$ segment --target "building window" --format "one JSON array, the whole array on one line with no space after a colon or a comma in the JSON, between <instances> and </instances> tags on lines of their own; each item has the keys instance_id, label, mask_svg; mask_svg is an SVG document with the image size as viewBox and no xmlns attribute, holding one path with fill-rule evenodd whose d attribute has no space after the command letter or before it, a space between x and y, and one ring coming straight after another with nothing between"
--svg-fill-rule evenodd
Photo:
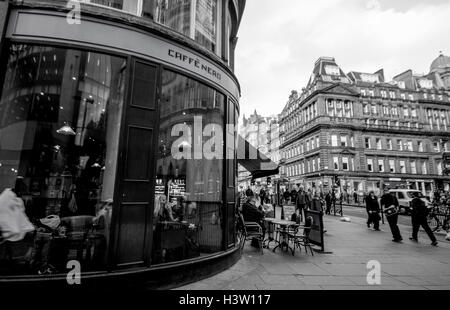
<instances>
[{"instance_id":1,"label":"building window","mask_svg":"<svg viewBox=\"0 0 450 310\"><path fill-rule=\"evenodd\" d=\"M383 106L383 112L384 116L389 116L390 114L390 110L389 106Z\"/></svg>"},{"instance_id":2,"label":"building window","mask_svg":"<svg viewBox=\"0 0 450 310\"><path fill-rule=\"evenodd\" d=\"M418 144L418 151L420 152L424 152L424 147L423 142L419 141Z\"/></svg>"},{"instance_id":3,"label":"building window","mask_svg":"<svg viewBox=\"0 0 450 310\"><path fill-rule=\"evenodd\" d=\"M387 98L387 92L385 90L381 90L381 94L382 98Z\"/></svg>"},{"instance_id":4,"label":"building window","mask_svg":"<svg viewBox=\"0 0 450 310\"><path fill-rule=\"evenodd\" d=\"M164 98L164 104L160 111L160 118L174 121L161 122L159 130L157 165L157 179L163 187L154 194L157 202L164 198L163 195L170 197L177 206L167 212L163 205L154 231L164 239L159 242L166 244L171 236L157 231L160 229L164 231L167 227L167 221L186 216L182 211L179 199L183 197L197 207L195 217L189 220L197 222L207 216L216 218L210 222L214 227L205 240L195 240L205 252L214 253L222 250L222 226L218 222L223 223L222 214L222 193L224 176L223 169L224 164L223 155L223 148L218 139L212 141L210 137L223 137L222 126L225 119L225 96L208 86L186 76L167 70L162 71L162 87L161 98ZM194 107L197 115L202 117L204 129L208 134L193 141L189 136L174 137L172 133L174 124L184 112L187 116ZM162 263L184 259L182 255L164 256L164 252L154 246L153 257L154 264ZM177 144L190 146L184 149L183 158L175 158L174 148ZM198 159L195 152L194 143L202 145L208 152ZM194 133L194 118L185 116L184 124ZM191 97L191 106L185 106L185 97ZM291 157L295 151L291 145ZM295 173L291 165L291 176ZM178 216L176 209L180 212Z\"/></svg>"},{"instance_id":5,"label":"building window","mask_svg":"<svg viewBox=\"0 0 450 310\"><path fill-rule=\"evenodd\" d=\"M332 137L332 147L338 147L338 137L339 136L335 135L330 136Z\"/></svg>"},{"instance_id":6,"label":"building window","mask_svg":"<svg viewBox=\"0 0 450 310\"><path fill-rule=\"evenodd\" d=\"M368 104L363 104L363 113L366 115L370 114L370 109Z\"/></svg>"},{"instance_id":7,"label":"building window","mask_svg":"<svg viewBox=\"0 0 450 310\"><path fill-rule=\"evenodd\" d=\"M441 161L438 161L437 164L437 174L440 176L444 175L443 174L443 166Z\"/></svg>"},{"instance_id":8,"label":"building window","mask_svg":"<svg viewBox=\"0 0 450 310\"><path fill-rule=\"evenodd\" d=\"M402 140L397 140L397 150L402 151L403 151L403 144Z\"/></svg>"},{"instance_id":9,"label":"building window","mask_svg":"<svg viewBox=\"0 0 450 310\"><path fill-rule=\"evenodd\" d=\"M194 0L190 1L168 0L163 1L155 1L153 14L154 16L154 21L195 40L198 43L209 50L215 52L219 52L218 48L219 40L219 14L220 6L216 0Z\"/></svg>"},{"instance_id":10,"label":"building window","mask_svg":"<svg viewBox=\"0 0 450 310\"><path fill-rule=\"evenodd\" d=\"M373 104L371 106L371 111L372 115L376 115L378 114L377 110L377 106Z\"/></svg>"},{"instance_id":11,"label":"building window","mask_svg":"<svg viewBox=\"0 0 450 310\"><path fill-rule=\"evenodd\" d=\"M422 164L422 174L424 174L424 175L428 174L427 163L425 160Z\"/></svg>"},{"instance_id":12,"label":"building window","mask_svg":"<svg viewBox=\"0 0 450 310\"><path fill-rule=\"evenodd\" d=\"M374 171L373 166L373 159L367 159L367 169L369 172L373 172Z\"/></svg>"},{"instance_id":13,"label":"building window","mask_svg":"<svg viewBox=\"0 0 450 310\"><path fill-rule=\"evenodd\" d=\"M348 157L343 157L342 160L342 165L343 171L349 171L349 161Z\"/></svg>"},{"instance_id":14,"label":"building window","mask_svg":"<svg viewBox=\"0 0 450 310\"><path fill-rule=\"evenodd\" d=\"M128 64L126 59L94 52L46 46L13 44L5 49L5 56L2 60L5 75L0 103L0 193L7 189L16 189L16 194L25 200L27 215L32 224L50 215L59 216L61 225L73 231L73 227L69 227L73 218L85 218L86 228L96 215L105 225L96 231L96 239L102 243L94 255L94 260L79 262L94 271L106 269L106 253L109 245L112 205L114 197L122 113L124 106ZM42 233L33 241L34 236L9 243L20 252L25 249L39 254L33 257L35 266L50 266L47 257L54 267L53 273L65 273L67 260L78 259L70 240L76 239L77 248L87 248L87 242L67 234L63 241L56 229L55 236L51 233ZM8 275L17 272L22 275L27 273L28 268L21 270L26 261L19 258L16 251L12 249L11 270L7 269ZM136 105L148 106L144 96L150 94L137 82L137 93L133 98ZM1 250L0 275L4 272L5 252ZM142 176L140 169L135 169L132 176ZM0 216L2 223L7 218L3 212ZM146 67L139 72L148 72ZM83 231L78 220L79 230ZM139 138L134 136L133 143Z\"/></svg>"},{"instance_id":15,"label":"building window","mask_svg":"<svg viewBox=\"0 0 450 310\"><path fill-rule=\"evenodd\" d=\"M320 148L320 138L318 135L316 138L316 147L319 148Z\"/></svg>"},{"instance_id":16,"label":"building window","mask_svg":"<svg viewBox=\"0 0 450 310\"><path fill-rule=\"evenodd\" d=\"M369 96L374 97L375 95L374 90L369 90Z\"/></svg>"},{"instance_id":17,"label":"building window","mask_svg":"<svg viewBox=\"0 0 450 310\"><path fill-rule=\"evenodd\" d=\"M387 149L389 150L393 150L393 148L392 139L387 139Z\"/></svg>"},{"instance_id":18,"label":"building window","mask_svg":"<svg viewBox=\"0 0 450 310\"><path fill-rule=\"evenodd\" d=\"M411 164L411 173L413 174L417 174L417 170L416 163L415 161L411 161L410 166Z\"/></svg>"},{"instance_id":19,"label":"building window","mask_svg":"<svg viewBox=\"0 0 450 310\"><path fill-rule=\"evenodd\" d=\"M409 109L408 107L404 107L403 110L403 115L405 118L409 118Z\"/></svg>"},{"instance_id":20,"label":"building window","mask_svg":"<svg viewBox=\"0 0 450 310\"><path fill-rule=\"evenodd\" d=\"M395 164L395 160L389 160L389 165L390 173L396 173Z\"/></svg>"},{"instance_id":21,"label":"building window","mask_svg":"<svg viewBox=\"0 0 450 310\"><path fill-rule=\"evenodd\" d=\"M341 143L341 147L346 147L348 146L347 141L347 136L341 135L340 139Z\"/></svg>"},{"instance_id":22,"label":"building window","mask_svg":"<svg viewBox=\"0 0 450 310\"><path fill-rule=\"evenodd\" d=\"M412 141L408 141L406 145L407 146L406 150L412 152L413 150L413 143Z\"/></svg>"},{"instance_id":23,"label":"building window","mask_svg":"<svg viewBox=\"0 0 450 310\"><path fill-rule=\"evenodd\" d=\"M377 150L381 150L382 148L382 144L381 139L377 138L376 141Z\"/></svg>"},{"instance_id":24,"label":"building window","mask_svg":"<svg viewBox=\"0 0 450 310\"><path fill-rule=\"evenodd\" d=\"M440 146L439 142L433 142L433 148L434 152L439 153L440 151Z\"/></svg>"},{"instance_id":25,"label":"building window","mask_svg":"<svg viewBox=\"0 0 450 310\"><path fill-rule=\"evenodd\" d=\"M418 117L417 114L417 109L416 108L412 108L411 111L411 115L413 118L417 118Z\"/></svg>"},{"instance_id":26,"label":"building window","mask_svg":"<svg viewBox=\"0 0 450 310\"><path fill-rule=\"evenodd\" d=\"M391 99L395 99L396 97L396 95L394 91L391 91L389 92L390 96Z\"/></svg>"},{"instance_id":27,"label":"building window","mask_svg":"<svg viewBox=\"0 0 450 310\"><path fill-rule=\"evenodd\" d=\"M379 159L378 162L378 171L382 173L384 173L385 172L384 161L383 159Z\"/></svg>"},{"instance_id":28,"label":"building window","mask_svg":"<svg viewBox=\"0 0 450 310\"><path fill-rule=\"evenodd\" d=\"M334 170L338 171L339 169L339 158L337 157L333 157L333 162Z\"/></svg>"},{"instance_id":29,"label":"building window","mask_svg":"<svg viewBox=\"0 0 450 310\"><path fill-rule=\"evenodd\" d=\"M371 149L371 142L370 138L365 138L365 148L367 149Z\"/></svg>"},{"instance_id":30,"label":"building window","mask_svg":"<svg viewBox=\"0 0 450 310\"><path fill-rule=\"evenodd\" d=\"M391 109L391 114L394 116L398 116L398 108L397 106L393 106Z\"/></svg>"},{"instance_id":31,"label":"building window","mask_svg":"<svg viewBox=\"0 0 450 310\"><path fill-rule=\"evenodd\" d=\"M404 160L402 160L399 162L400 166L400 171L402 174L406 174L406 164Z\"/></svg>"}]
</instances>

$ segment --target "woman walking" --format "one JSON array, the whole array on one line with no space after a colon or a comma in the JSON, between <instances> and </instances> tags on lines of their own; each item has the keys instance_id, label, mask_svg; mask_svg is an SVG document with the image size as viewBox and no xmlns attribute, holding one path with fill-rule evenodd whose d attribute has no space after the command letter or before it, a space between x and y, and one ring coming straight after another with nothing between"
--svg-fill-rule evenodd
<instances>
[{"instance_id":1,"label":"woman walking","mask_svg":"<svg viewBox=\"0 0 450 310\"><path fill-rule=\"evenodd\" d=\"M379 226L380 215L379 217L380 209L380 207L378 202L378 198L375 195L373 191L369 193L369 195L366 200L366 208L368 215L367 227L370 228L372 223L373 225L374 223L374 228L376 231L380 231Z\"/></svg>"}]
</instances>

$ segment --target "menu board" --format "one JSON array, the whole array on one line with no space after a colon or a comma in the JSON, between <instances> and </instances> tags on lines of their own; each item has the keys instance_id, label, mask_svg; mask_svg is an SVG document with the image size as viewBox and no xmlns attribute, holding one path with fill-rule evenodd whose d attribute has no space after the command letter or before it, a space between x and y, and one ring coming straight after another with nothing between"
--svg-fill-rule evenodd
<instances>
[{"instance_id":1,"label":"menu board","mask_svg":"<svg viewBox=\"0 0 450 310\"><path fill-rule=\"evenodd\" d=\"M295 206L293 205L287 205L283 206L283 211L284 219L290 221L292 217L292 216L295 212Z\"/></svg>"}]
</instances>

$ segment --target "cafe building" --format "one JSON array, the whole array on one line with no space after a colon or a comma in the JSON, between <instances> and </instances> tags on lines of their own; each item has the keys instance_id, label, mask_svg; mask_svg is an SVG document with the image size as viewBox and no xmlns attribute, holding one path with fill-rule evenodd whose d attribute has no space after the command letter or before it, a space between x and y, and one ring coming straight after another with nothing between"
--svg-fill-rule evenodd
<instances>
[{"instance_id":1,"label":"cafe building","mask_svg":"<svg viewBox=\"0 0 450 310\"><path fill-rule=\"evenodd\" d=\"M130 283L144 283L149 288L173 287L201 279L229 268L241 257L235 229L237 154L238 136L230 129L238 122L240 86L233 72L238 29L246 0L88 0L80 1L44 0L18 1L0 1L0 200L6 205L23 204L24 213L31 226L26 231L12 232L4 209L0 211L0 286L28 285L67 286L67 272L80 270L82 285L126 285Z\"/></svg>"}]
</instances>

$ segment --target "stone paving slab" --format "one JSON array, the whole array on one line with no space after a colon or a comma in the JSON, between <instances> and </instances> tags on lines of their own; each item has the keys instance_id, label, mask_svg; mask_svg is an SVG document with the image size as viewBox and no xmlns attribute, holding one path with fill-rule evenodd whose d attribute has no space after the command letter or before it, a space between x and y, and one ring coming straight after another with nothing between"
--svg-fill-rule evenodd
<instances>
[{"instance_id":1,"label":"stone paving slab","mask_svg":"<svg viewBox=\"0 0 450 310\"><path fill-rule=\"evenodd\" d=\"M183 290L413 290L450 289L450 243L444 242L443 237L438 237L439 247L431 247L428 238L423 232L419 235L419 243L414 243L408 240L409 227L399 225L405 240L402 244L393 243L388 224L382 225L382 232L376 232L366 227L364 219L353 217L351 223L340 222L339 218L327 216L324 220L325 229L328 231L325 236L325 248L332 254L321 254L317 253L313 256L304 252L296 252L294 257L289 253L278 250L274 253L266 248L262 256L258 250L251 247L249 241L244 248L241 260L230 269L208 279L179 288ZM381 265L381 285L376 286L368 285L366 278L368 272L367 263L372 260L378 260Z\"/></svg>"}]
</instances>

